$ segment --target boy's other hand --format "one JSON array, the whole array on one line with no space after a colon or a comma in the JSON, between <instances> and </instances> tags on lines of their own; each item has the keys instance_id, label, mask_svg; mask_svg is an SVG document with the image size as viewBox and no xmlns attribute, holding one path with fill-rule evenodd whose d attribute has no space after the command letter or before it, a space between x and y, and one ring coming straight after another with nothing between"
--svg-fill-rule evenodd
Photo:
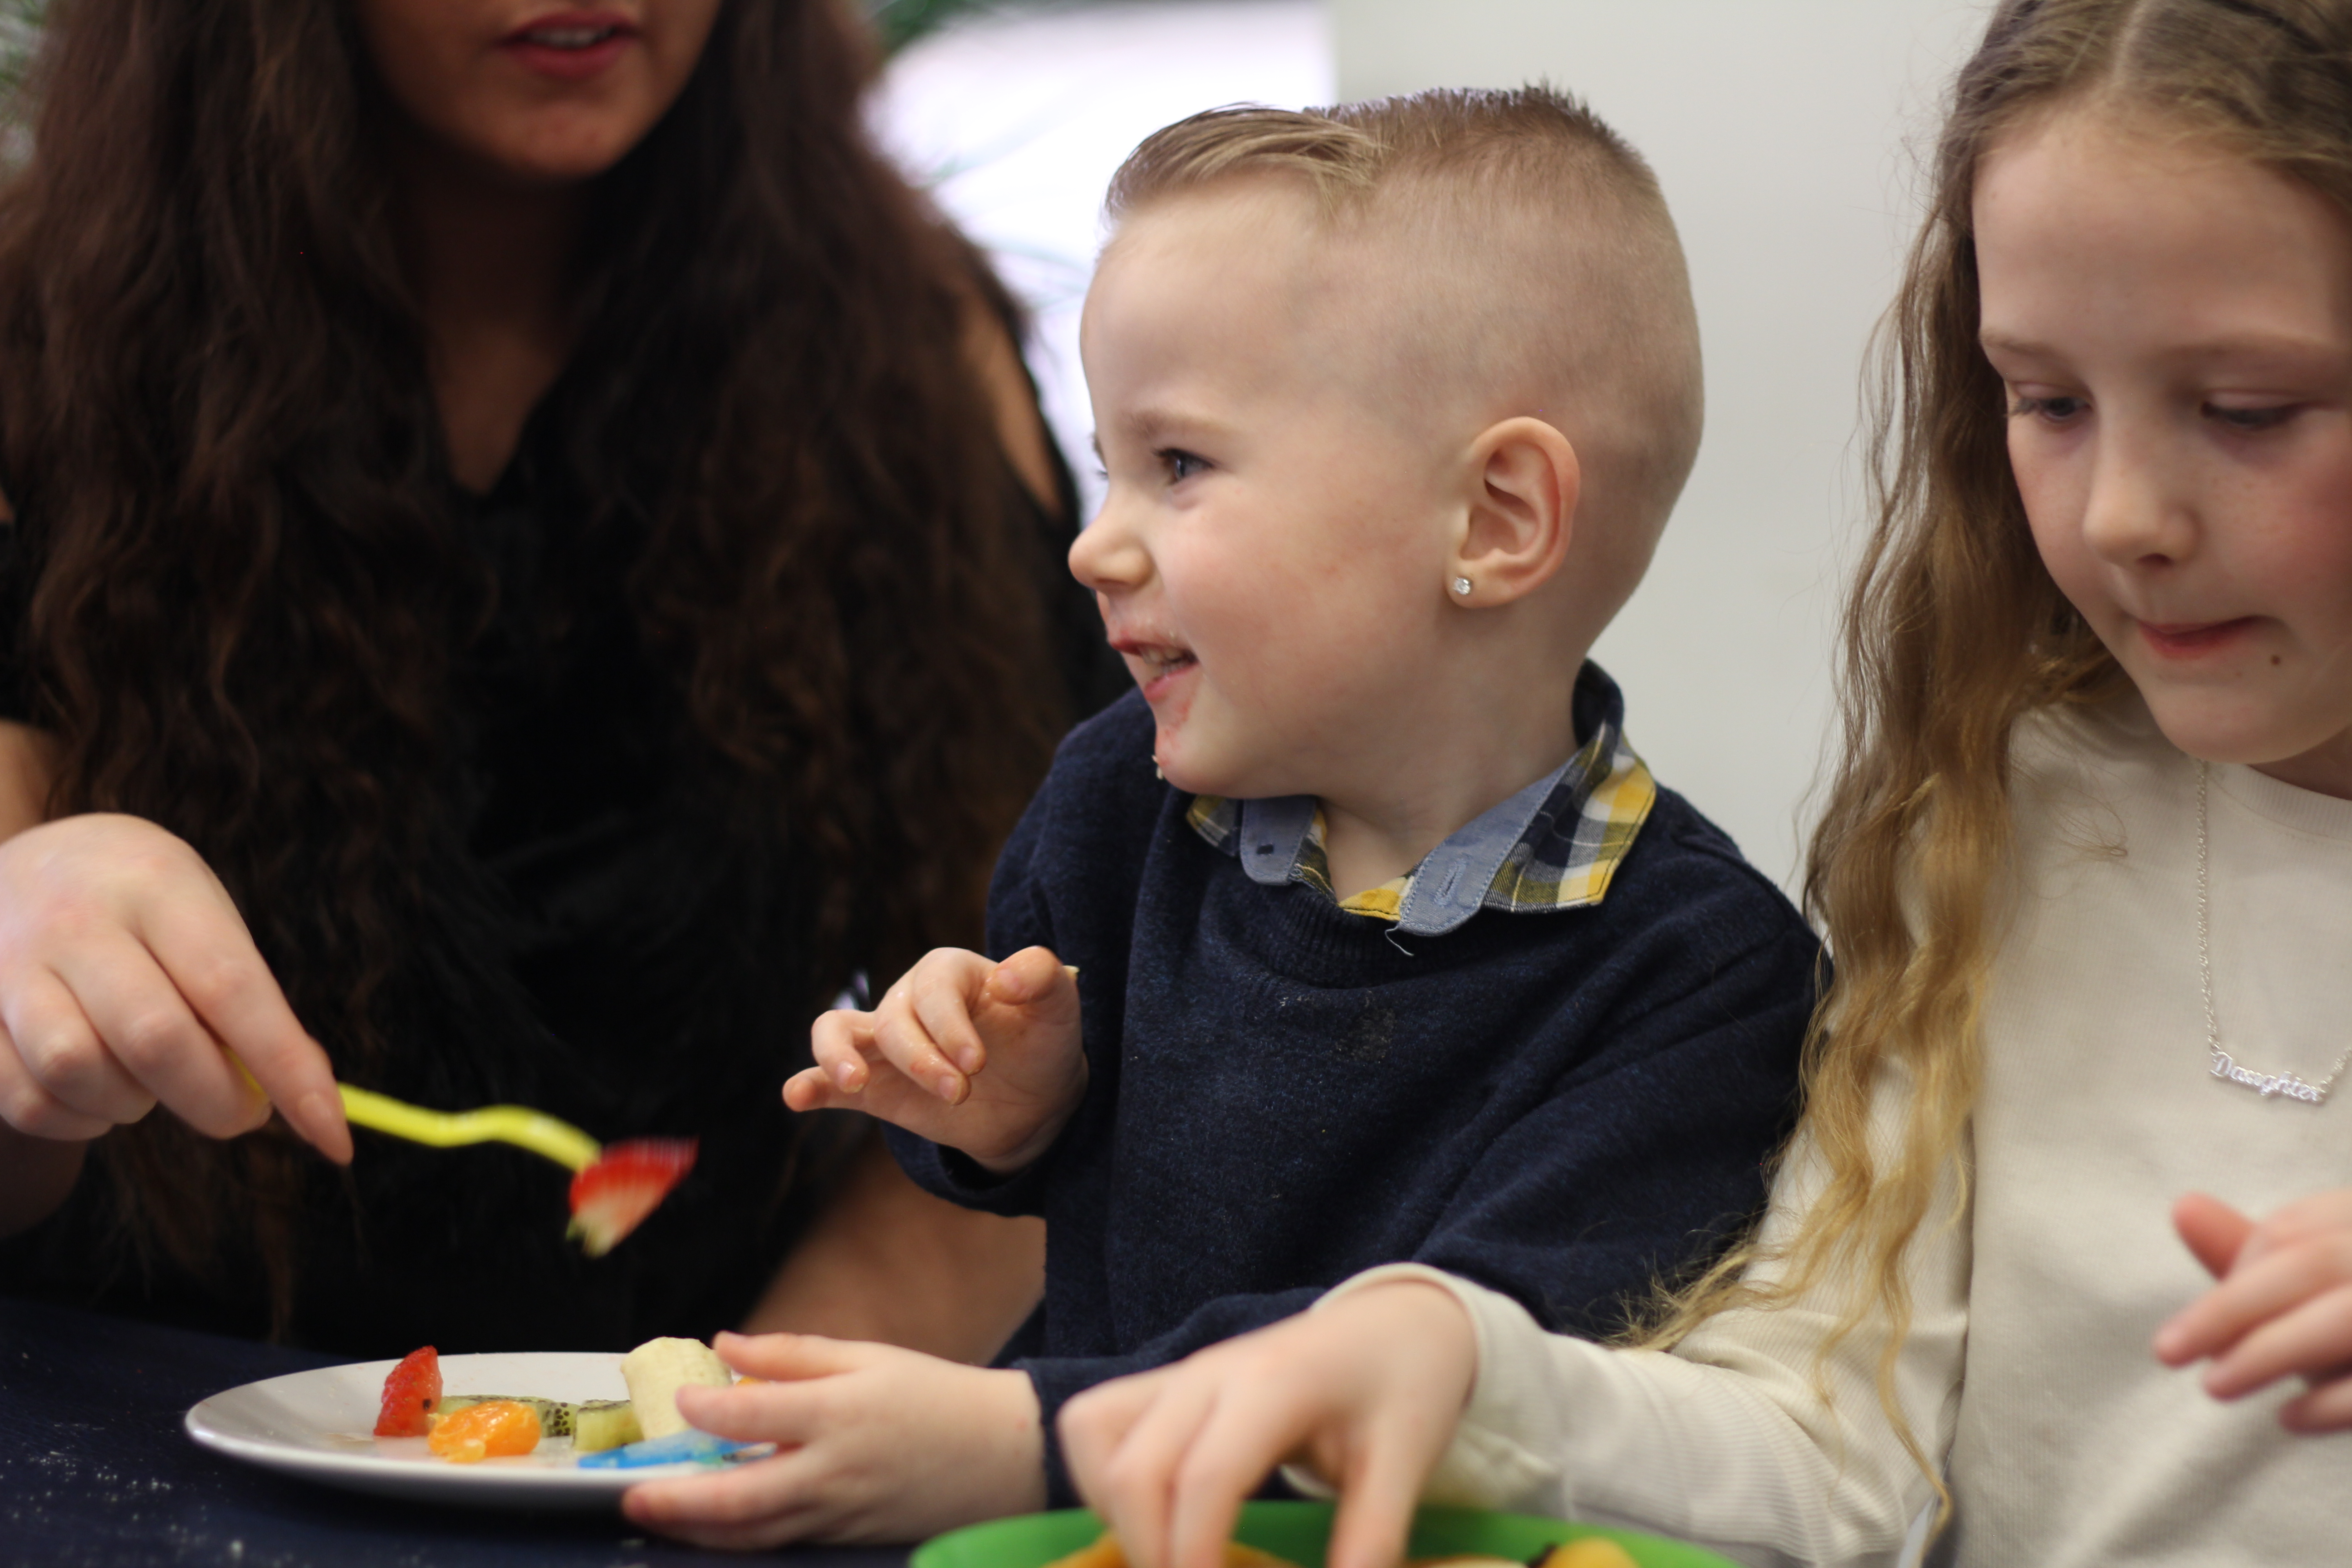
<instances>
[{"instance_id":1,"label":"boy's other hand","mask_svg":"<svg viewBox=\"0 0 2352 1568\"><path fill-rule=\"evenodd\" d=\"M1219 1568L1242 1503L1278 1463L1301 1462L1339 1488L1339 1504L1327 1560L1329 1568L1391 1568L1401 1560L1422 1486L1450 1443L1476 1374L1475 1338L1468 1315L1448 1292L1432 1284L1401 1280L1372 1285L1314 1310L1202 1351L1174 1365L1103 1384L1066 1404L1058 1421L1066 1458L1077 1489L1116 1532L1133 1568Z\"/></svg>"},{"instance_id":2,"label":"boy's other hand","mask_svg":"<svg viewBox=\"0 0 2352 1568\"><path fill-rule=\"evenodd\" d=\"M1048 948L1032 946L998 963L962 949L940 949L929 953L894 984L871 1012L838 1010L822 1015L812 1032L815 1066L795 1075L783 1086L785 1101L797 1111L834 1106L862 1110L943 1145L960 1149L990 1172L1003 1175L1025 1166L1045 1152L1077 1108L1087 1082L1076 977Z\"/></svg>"},{"instance_id":3,"label":"boy's other hand","mask_svg":"<svg viewBox=\"0 0 2352 1568\"><path fill-rule=\"evenodd\" d=\"M2174 1206L2175 1226L2190 1249L2219 1282L2159 1331L2154 1347L2160 1361L2176 1367L2210 1357L2203 1385L2216 1399L2236 1399L2287 1376L2300 1376L2307 1391L2280 1408L2279 1419L2292 1432L2318 1433L2352 1428L2352 1189L2321 1193L2284 1205L2257 1224L2218 1200L2199 1193L2186 1195Z\"/></svg>"},{"instance_id":4,"label":"boy's other hand","mask_svg":"<svg viewBox=\"0 0 2352 1568\"><path fill-rule=\"evenodd\" d=\"M706 1547L756 1551L796 1541L877 1543L908 1542L985 1518L1041 1509L1045 1500L1038 1403L1029 1377L1019 1372L975 1368L891 1346L782 1333L749 1336L721 1333L713 1345L724 1362L759 1383L679 1390L679 1412L698 1428L738 1441L778 1443L777 1454L709 1476L645 1483L625 1493L623 1511L638 1525Z\"/></svg>"}]
</instances>

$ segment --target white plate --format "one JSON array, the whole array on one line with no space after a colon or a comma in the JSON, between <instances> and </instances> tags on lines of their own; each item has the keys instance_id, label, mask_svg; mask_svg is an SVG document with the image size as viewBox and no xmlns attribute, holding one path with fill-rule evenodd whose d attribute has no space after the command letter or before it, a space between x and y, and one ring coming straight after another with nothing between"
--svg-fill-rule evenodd
<instances>
[{"instance_id":1,"label":"white plate","mask_svg":"<svg viewBox=\"0 0 2352 1568\"><path fill-rule=\"evenodd\" d=\"M331 1486L404 1499L509 1508L612 1510L628 1487L659 1476L695 1473L706 1468L690 1463L636 1468L578 1468L569 1438L545 1438L533 1453L461 1466L431 1457L424 1438L376 1438L370 1434L380 1411L383 1384L396 1362L387 1360L323 1368L252 1383L206 1398L188 1411L184 1425L195 1441L232 1458ZM440 1357L444 1388L449 1394L528 1394L572 1402L627 1398L617 1352L511 1352Z\"/></svg>"}]
</instances>

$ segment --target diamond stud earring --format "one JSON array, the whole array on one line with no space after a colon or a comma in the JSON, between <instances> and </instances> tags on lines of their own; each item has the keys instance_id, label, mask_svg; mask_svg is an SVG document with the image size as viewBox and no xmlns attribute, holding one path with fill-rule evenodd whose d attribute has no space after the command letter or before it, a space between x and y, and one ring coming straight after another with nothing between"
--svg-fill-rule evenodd
<instances>
[{"instance_id":1,"label":"diamond stud earring","mask_svg":"<svg viewBox=\"0 0 2352 1568\"><path fill-rule=\"evenodd\" d=\"M1466 595L1471 593L1473 584L1470 579L1465 576L1454 576L1451 584L1453 591L1456 595Z\"/></svg>"}]
</instances>

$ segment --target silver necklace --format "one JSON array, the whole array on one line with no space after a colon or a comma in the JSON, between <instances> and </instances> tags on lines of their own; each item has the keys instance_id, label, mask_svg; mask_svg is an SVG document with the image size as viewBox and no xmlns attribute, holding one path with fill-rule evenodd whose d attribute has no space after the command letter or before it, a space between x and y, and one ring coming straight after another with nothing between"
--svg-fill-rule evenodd
<instances>
[{"instance_id":1,"label":"silver necklace","mask_svg":"<svg viewBox=\"0 0 2352 1568\"><path fill-rule=\"evenodd\" d=\"M2210 1074L2267 1098L2284 1097L2317 1106L2325 1100L2352 1058L2352 1046L2338 1057L2326 1078L2313 1085L2295 1074L2263 1074L2240 1065L2221 1044L2213 989L2210 934L2209 764L2200 759L2198 785L2198 843L2197 931L2200 979L2208 1036Z\"/></svg>"}]
</instances>

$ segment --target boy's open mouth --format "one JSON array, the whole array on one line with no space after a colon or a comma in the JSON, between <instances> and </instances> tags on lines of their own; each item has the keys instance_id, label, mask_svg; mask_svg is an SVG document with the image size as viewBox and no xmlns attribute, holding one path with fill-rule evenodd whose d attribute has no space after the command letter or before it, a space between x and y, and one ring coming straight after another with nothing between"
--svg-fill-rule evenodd
<instances>
[{"instance_id":1,"label":"boy's open mouth","mask_svg":"<svg viewBox=\"0 0 2352 1568\"><path fill-rule=\"evenodd\" d=\"M1147 687L1166 676L1176 673L1197 663L1196 658L1190 650L1171 645L1143 642L1130 639L1117 639L1111 644L1116 651L1143 667L1137 671L1139 683Z\"/></svg>"}]
</instances>

